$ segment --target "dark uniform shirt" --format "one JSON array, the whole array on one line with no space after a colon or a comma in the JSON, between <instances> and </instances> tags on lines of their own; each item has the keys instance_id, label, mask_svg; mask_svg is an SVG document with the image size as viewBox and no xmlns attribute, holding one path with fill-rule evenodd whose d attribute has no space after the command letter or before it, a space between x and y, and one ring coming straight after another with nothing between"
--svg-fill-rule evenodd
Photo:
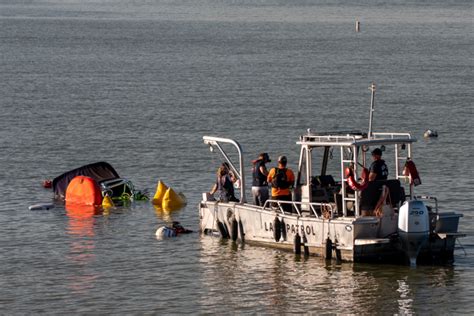
<instances>
[{"instance_id":1,"label":"dark uniform shirt","mask_svg":"<svg viewBox=\"0 0 474 316\"><path fill-rule=\"evenodd\" d=\"M387 165L386 165L384 160L380 159L373 162L372 163L369 171L376 174L376 176L375 180L387 180L388 172L388 170Z\"/></svg>"},{"instance_id":2,"label":"dark uniform shirt","mask_svg":"<svg viewBox=\"0 0 474 316\"><path fill-rule=\"evenodd\" d=\"M266 186L268 185L267 180L267 176L266 176L260 171L260 167L262 166L265 167L265 162L264 164L263 160L257 160L254 165L253 174L253 181L252 185L255 186Z\"/></svg>"}]
</instances>

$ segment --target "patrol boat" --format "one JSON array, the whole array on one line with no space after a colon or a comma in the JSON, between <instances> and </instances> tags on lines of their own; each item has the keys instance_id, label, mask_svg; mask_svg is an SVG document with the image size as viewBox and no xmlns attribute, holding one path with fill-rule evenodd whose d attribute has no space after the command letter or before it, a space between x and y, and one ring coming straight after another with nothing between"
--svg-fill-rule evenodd
<instances>
[{"instance_id":1,"label":"patrol boat","mask_svg":"<svg viewBox=\"0 0 474 316\"><path fill-rule=\"evenodd\" d=\"M348 131L318 133L308 130L296 143L301 147L292 201L268 200L263 207L247 203L242 150L241 145L233 139L209 136L203 136L204 143L210 146L211 151L217 150L229 164L240 184L240 202L218 202L206 192L199 206L201 233L218 235L232 240L293 250L296 254L317 255L330 259L353 262L370 262L407 263L414 265L421 263L448 263L453 261L456 239L465 235L458 232L459 219L463 216L454 212L439 212L437 197L415 194L415 186L422 184L413 160L412 144L417 140L409 133L392 133L372 132L372 116L374 105L375 85L371 84L372 95L368 133ZM386 180L368 181L369 149L380 148L387 160L389 155L395 170L390 171L394 176ZM223 148L224 143L233 145L238 154L238 167ZM292 211L288 211L284 204L290 204ZM316 169L317 162L321 168Z\"/></svg>"}]
</instances>

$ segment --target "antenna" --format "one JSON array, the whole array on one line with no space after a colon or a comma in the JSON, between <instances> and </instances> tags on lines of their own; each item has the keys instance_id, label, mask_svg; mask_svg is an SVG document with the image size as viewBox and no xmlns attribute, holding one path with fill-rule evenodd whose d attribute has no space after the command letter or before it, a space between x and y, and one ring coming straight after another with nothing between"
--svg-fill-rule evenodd
<instances>
[{"instance_id":1,"label":"antenna","mask_svg":"<svg viewBox=\"0 0 474 316\"><path fill-rule=\"evenodd\" d=\"M372 82L371 87L370 85L369 90L371 90L371 101L370 110L369 123L368 138L369 140L372 136L372 130L373 112L376 110L374 109L375 101L374 97L375 97L376 86L374 82Z\"/></svg>"}]
</instances>

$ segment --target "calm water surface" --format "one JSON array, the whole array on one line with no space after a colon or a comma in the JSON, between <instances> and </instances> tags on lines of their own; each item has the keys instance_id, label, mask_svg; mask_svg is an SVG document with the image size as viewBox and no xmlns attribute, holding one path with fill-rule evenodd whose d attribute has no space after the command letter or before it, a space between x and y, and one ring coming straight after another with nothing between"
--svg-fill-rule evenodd
<instances>
[{"instance_id":1,"label":"calm water surface","mask_svg":"<svg viewBox=\"0 0 474 316\"><path fill-rule=\"evenodd\" d=\"M474 313L474 250L472 204L474 184L471 158L474 154L472 146L474 61L473 3L469 1L384 1L349 1L217 0L199 1L133 0L69 0L0 0L0 183L4 197L0 205L0 309L4 314L127 313L279 313L302 312L326 313L441 314ZM243 144L248 166L258 152L267 151L273 158L283 153L289 156L290 167L296 168L298 136L306 130L366 129L370 94L367 88L372 80L378 84L374 129L386 131L408 130L421 140L415 145L415 158L424 183L417 192L439 196L442 209L464 213L460 229L471 235L461 240L464 250L457 249L454 266L413 268L387 265L328 264L318 258L300 259L289 253L246 245L238 245L196 233L165 241L157 241L153 233L160 226L177 219L193 230L199 229L197 206L202 192L209 190L219 159L202 144L202 135L232 136ZM41 188L41 181L84 164L102 160L110 162L122 176L133 180L137 187L153 192L159 178L187 196L188 206L177 212L165 213L144 202L103 214L76 214L60 206L50 211L28 212L30 204L51 201L51 192ZM438 130L439 139L422 140L422 132L429 127ZM360 20L362 32L354 33L355 20Z\"/></svg>"}]
</instances>

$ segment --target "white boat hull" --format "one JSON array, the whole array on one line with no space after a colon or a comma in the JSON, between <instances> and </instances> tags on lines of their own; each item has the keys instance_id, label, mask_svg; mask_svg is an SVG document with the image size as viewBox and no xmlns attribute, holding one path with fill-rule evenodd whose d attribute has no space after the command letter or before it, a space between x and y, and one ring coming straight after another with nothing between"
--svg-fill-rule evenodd
<instances>
[{"instance_id":1,"label":"white boat hull","mask_svg":"<svg viewBox=\"0 0 474 316\"><path fill-rule=\"evenodd\" d=\"M407 261L408 257L401 243L397 233L398 214L391 219L384 219L383 225L381 219L376 217L340 217L332 219L317 218L313 215L283 214L279 211L248 204L243 204L231 202L201 201L200 206L200 232L211 234L219 233L222 237L237 240L243 242L263 245L295 251L295 237L299 236L302 241L305 236L306 242L301 246L307 246L308 254L338 259L345 261L383 261L388 262ZM423 262L425 256L431 261L435 259L452 259L455 239L460 234L452 233L446 233L433 235L420 251L418 260Z\"/></svg>"}]
</instances>

